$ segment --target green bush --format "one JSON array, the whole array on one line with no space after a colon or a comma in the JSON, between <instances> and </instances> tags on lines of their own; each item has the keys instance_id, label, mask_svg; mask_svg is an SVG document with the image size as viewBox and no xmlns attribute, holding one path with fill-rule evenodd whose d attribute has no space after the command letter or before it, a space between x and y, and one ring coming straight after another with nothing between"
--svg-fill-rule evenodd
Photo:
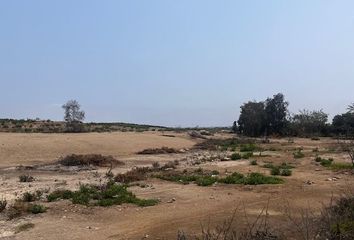
<instances>
[{"instance_id":1,"label":"green bush","mask_svg":"<svg viewBox=\"0 0 354 240\"><path fill-rule=\"evenodd\" d=\"M244 184L249 185L269 184L280 184L284 182L285 181L280 178L279 178L271 176L266 176L260 173L251 173L245 179Z\"/></svg>"},{"instance_id":2,"label":"green bush","mask_svg":"<svg viewBox=\"0 0 354 240\"><path fill-rule=\"evenodd\" d=\"M252 143L248 143L250 144L242 144L240 148L240 151L243 152L252 152L256 150L256 145Z\"/></svg>"},{"instance_id":3,"label":"green bush","mask_svg":"<svg viewBox=\"0 0 354 240\"><path fill-rule=\"evenodd\" d=\"M132 201L132 203L137 205L141 207L145 207L157 205L160 202L156 199L134 199L136 200Z\"/></svg>"},{"instance_id":4,"label":"green bush","mask_svg":"<svg viewBox=\"0 0 354 240\"><path fill-rule=\"evenodd\" d=\"M279 164L279 168L282 169L291 169L295 167L284 162L280 165Z\"/></svg>"},{"instance_id":5,"label":"green bush","mask_svg":"<svg viewBox=\"0 0 354 240\"><path fill-rule=\"evenodd\" d=\"M292 174L292 170L290 169L282 169L280 175L283 176L291 176Z\"/></svg>"},{"instance_id":6,"label":"green bush","mask_svg":"<svg viewBox=\"0 0 354 240\"><path fill-rule=\"evenodd\" d=\"M153 199L140 199L135 196L132 192L128 191L126 186L117 184L113 182L109 182L104 186L85 185L81 185L79 190L74 192L67 190L58 190L52 193L48 197L48 201L54 201L58 199L71 199L73 204L90 205L106 206L119 205L125 203L130 203L135 204L139 206L151 206L157 204L157 200Z\"/></svg>"},{"instance_id":7,"label":"green bush","mask_svg":"<svg viewBox=\"0 0 354 240\"><path fill-rule=\"evenodd\" d=\"M231 175L224 178L217 180L221 183L230 184L241 184L250 185L269 184L279 184L285 182L281 179L276 177L270 176L266 176L260 173L250 173L247 177L242 174L236 172Z\"/></svg>"},{"instance_id":8,"label":"green bush","mask_svg":"<svg viewBox=\"0 0 354 240\"><path fill-rule=\"evenodd\" d=\"M228 184L243 184L244 182L244 175L240 173L236 172L232 173L234 174L228 176L224 178L219 179L218 182Z\"/></svg>"},{"instance_id":9,"label":"green bush","mask_svg":"<svg viewBox=\"0 0 354 240\"><path fill-rule=\"evenodd\" d=\"M231 160L239 160L243 157L238 153L233 153L231 156Z\"/></svg>"},{"instance_id":10,"label":"green bush","mask_svg":"<svg viewBox=\"0 0 354 240\"><path fill-rule=\"evenodd\" d=\"M322 158L318 156L315 158L315 161L320 163L322 166L327 167L331 166L333 161L333 159L331 158L328 159Z\"/></svg>"},{"instance_id":11,"label":"green bush","mask_svg":"<svg viewBox=\"0 0 354 240\"><path fill-rule=\"evenodd\" d=\"M257 160L251 160L250 163L252 165L257 165Z\"/></svg>"},{"instance_id":12,"label":"green bush","mask_svg":"<svg viewBox=\"0 0 354 240\"><path fill-rule=\"evenodd\" d=\"M305 157L305 154L303 153L301 149L297 150L297 151L293 153L293 157L296 159L302 158Z\"/></svg>"},{"instance_id":13,"label":"green bush","mask_svg":"<svg viewBox=\"0 0 354 240\"><path fill-rule=\"evenodd\" d=\"M209 186L215 183L216 181L217 183L217 178L209 176L202 176L204 177L200 177L196 180L196 184L199 186Z\"/></svg>"},{"instance_id":14,"label":"green bush","mask_svg":"<svg viewBox=\"0 0 354 240\"><path fill-rule=\"evenodd\" d=\"M271 170L271 175L280 175L280 171L279 167L273 167Z\"/></svg>"},{"instance_id":15,"label":"green bush","mask_svg":"<svg viewBox=\"0 0 354 240\"><path fill-rule=\"evenodd\" d=\"M327 167L331 165L332 165L333 159L322 159L320 163L321 165Z\"/></svg>"},{"instance_id":16,"label":"green bush","mask_svg":"<svg viewBox=\"0 0 354 240\"><path fill-rule=\"evenodd\" d=\"M248 158L253 157L253 152L248 152L242 155L243 160L244 159L250 159Z\"/></svg>"},{"instance_id":17,"label":"green bush","mask_svg":"<svg viewBox=\"0 0 354 240\"><path fill-rule=\"evenodd\" d=\"M271 163L267 163L262 166L265 168L274 168L274 165Z\"/></svg>"},{"instance_id":18,"label":"green bush","mask_svg":"<svg viewBox=\"0 0 354 240\"><path fill-rule=\"evenodd\" d=\"M31 205L29 208L29 212L33 213L31 214L36 214L43 213L47 210L46 209L44 206L37 204L33 204L35 205Z\"/></svg>"},{"instance_id":19,"label":"green bush","mask_svg":"<svg viewBox=\"0 0 354 240\"><path fill-rule=\"evenodd\" d=\"M179 173L175 172L173 173L163 173L165 174L154 176L161 179L183 183L187 184L190 182L194 182L200 186L209 186L217 182L221 183L230 184L243 184L247 185L266 184L276 184L283 183L283 180L279 178L271 176L266 176L262 174L258 173L252 173L246 176L240 173L236 172L230 175L223 178L219 177L212 177L209 175L199 175L184 173Z\"/></svg>"},{"instance_id":20,"label":"green bush","mask_svg":"<svg viewBox=\"0 0 354 240\"><path fill-rule=\"evenodd\" d=\"M337 171L340 170L349 170L354 169L354 166L352 164L346 163L332 163L330 166L331 170Z\"/></svg>"},{"instance_id":21,"label":"green bush","mask_svg":"<svg viewBox=\"0 0 354 240\"><path fill-rule=\"evenodd\" d=\"M57 201L55 200L62 199L68 199L72 198L73 194L73 192L69 190L55 190L54 192L50 193L47 197L48 202Z\"/></svg>"}]
</instances>

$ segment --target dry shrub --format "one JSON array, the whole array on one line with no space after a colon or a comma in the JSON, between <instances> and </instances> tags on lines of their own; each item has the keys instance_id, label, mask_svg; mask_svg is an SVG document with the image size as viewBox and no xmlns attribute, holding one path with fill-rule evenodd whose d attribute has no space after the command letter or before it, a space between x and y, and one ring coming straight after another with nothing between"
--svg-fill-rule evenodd
<instances>
[{"instance_id":1,"label":"dry shrub","mask_svg":"<svg viewBox=\"0 0 354 240\"><path fill-rule=\"evenodd\" d=\"M206 139L206 137L204 135L197 131L190 131L192 132L188 132L188 134L191 138L195 138Z\"/></svg>"},{"instance_id":2,"label":"dry shrub","mask_svg":"<svg viewBox=\"0 0 354 240\"><path fill-rule=\"evenodd\" d=\"M176 149L167 147L163 147L161 148L151 148L145 149L137 153L138 154L163 154L174 153L178 153L178 151Z\"/></svg>"},{"instance_id":3,"label":"dry shrub","mask_svg":"<svg viewBox=\"0 0 354 240\"><path fill-rule=\"evenodd\" d=\"M268 204L259 214L254 221L250 222L248 216L245 214L244 220L246 221L246 227L240 227L240 219L236 217L238 209L235 210L232 216L228 219L224 221L225 222L212 229L209 224L206 228L202 226L201 234L196 235L192 236L180 231L177 236L177 240L242 240L275 240L282 239L278 233L270 226L269 221Z\"/></svg>"},{"instance_id":4,"label":"dry shrub","mask_svg":"<svg viewBox=\"0 0 354 240\"><path fill-rule=\"evenodd\" d=\"M175 161L171 161L166 163L162 166L158 169L160 170L163 170L174 169L179 165L179 161L177 160L173 160Z\"/></svg>"},{"instance_id":5,"label":"dry shrub","mask_svg":"<svg viewBox=\"0 0 354 240\"><path fill-rule=\"evenodd\" d=\"M151 168L147 167L137 167L125 173L119 174L118 174L114 177L114 181L116 182L125 183L125 184L133 182L145 180L147 177L147 173L151 172L152 170Z\"/></svg>"},{"instance_id":6,"label":"dry shrub","mask_svg":"<svg viewBox=\"0 0 354 240\"><path fill-rule=\"evenodd\" d=\"M188 235L183 232L178 232L177 240L267 240L290 239L313 240L350 240L354 239L354 195L351 193L346 193L334 202L333 198L329 205L323 207L320 215L316 214L309 207L290 211L291 207L288 202L285 206L285 210L282 217L284 218L281 224L269 221L268 206L263 209L254 221L250 221L244 209L244 218L247 224L239 223L240 218L236 217L237 209L230 219L226 220L223 224L219 225L215 228L208 226L206 228L202 227L201 233L192 235Z\"/></svg>"},{"instance_id":7,"label":"dry shrub","mask_svg":"<svg viewBox=\"0 0 354 240\"><path fill-rule=\"evenodd\" d=\"M72 154L60 159L58 163L65 166L86 166L91 165L101 167L107 167L111 166L124 165L124 163L118 160L117 160L111 156L104 156L100 154L90 154L82 155Z\"/></svg>"},{"instance_id":8,"label":"dry shrub","mask_svg":"<svg viewBox=\"0 0 354 240\"><path fill-rule=\"evenodd\" d=\"M1 201L0 199L0 213L4 211L6 208L7 204L7 200L6 199L2 199Z\"/></svg>"},{"instance_id":9,"label":"dry shrub","mask_svg":"<svg viewBox=\"0 0 354 240\"><path fill-rule=\"evenodd\" d=\"M348 240L354 239L354 194L345 194L336 201L332 200L328 207L323 208L319 222L319 235L321 239Z\"/></svg>"},{"instance_id":10,"label":"dry shrub","mask_svg":"<svg viewBox=\"0 0 354 240\"><path fill-rule=\"evenodd\" d=\"M117 174L114 178L114 181L117 182L123 183L125 184L138 181L146 180L147 178L151 173L160 171L164 170L175 169L178 164L179 166L179 162L180 161L176 160L174 161L168 162L162 166L160 166L157 162L153 163L152 167L136 167L129 171L125 173L121 173Z\"/></svg>"},{"instance_id":11,"label":"dry shrub","mask_svg":"<svg viewBox=\"0 0 354 240\"><path fill-rule=\"evenodd\" d=\"M15 233L18 233L29 230L30 229L34 228L35 225L32 223L25 223L23 224L22 224L16 227L16 229Z\"/></svg>"},{"instance_id":12,"label":"dry shrub","mask_svg":"<svg viewBox=\"0 0 354 240\"><path fill-rule=\"evenodd\" d=\"M20 175L19 177L19 181L22 182L33 182L35 180L34 177L33 177L29 175Z\"/></svg>"}]
</instances>

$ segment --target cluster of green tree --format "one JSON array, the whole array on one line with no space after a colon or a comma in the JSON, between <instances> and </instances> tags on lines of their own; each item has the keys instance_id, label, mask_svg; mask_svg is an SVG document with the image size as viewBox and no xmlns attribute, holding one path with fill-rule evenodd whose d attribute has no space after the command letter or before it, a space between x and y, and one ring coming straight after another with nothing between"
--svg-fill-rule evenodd
<instances>
[{"instance_id":1,"label":"cluster of green tree","mask_svg":"<svg viewBox=\"0 0 354 240\"><path fill-rule=\"evenodd\" d=\"M348 107L348 112L334 116L332 123L328 123L328 114L320 110L311 111L307 110L303 110L296 114L290 114L288 110L289 104L282 93L278 93L271 98L268 98L264 101L250 101L241 105L241 112L238 120L233 123L233 131L244 135L254 137L274 135L279 136L305 136L305 137L338 135L347 136L354 136L354 104Z\"/></svg>"}]
</instances>

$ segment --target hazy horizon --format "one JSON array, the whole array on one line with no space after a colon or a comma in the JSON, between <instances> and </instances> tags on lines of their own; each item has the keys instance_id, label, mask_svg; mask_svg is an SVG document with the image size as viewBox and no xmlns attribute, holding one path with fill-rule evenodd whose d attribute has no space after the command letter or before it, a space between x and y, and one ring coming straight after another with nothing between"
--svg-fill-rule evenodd
<instances>
[{"instance_id":1,"label":"hazy horizon","mask_svg":"<svg viewBox=\"0 0 354 240\"><path fill-rule=\"evenodd\" d=\"M34 118L62 120L63 116L62 104L71 99L77 99L86 113L86 122L125 122L169 126L230 126L238 117L241 104L250 100L263 100L279 92L283 93L290 104L288 109L294 113L302 109L317 110L321 109L332 116L345 112L347 105L353 102L354 76L354 1L229 1L189 0L173 1L168 0L152 1L14 1L0 1L0 81L1 85L0 104L0 118Z\"/></svg>"}]
</instances>

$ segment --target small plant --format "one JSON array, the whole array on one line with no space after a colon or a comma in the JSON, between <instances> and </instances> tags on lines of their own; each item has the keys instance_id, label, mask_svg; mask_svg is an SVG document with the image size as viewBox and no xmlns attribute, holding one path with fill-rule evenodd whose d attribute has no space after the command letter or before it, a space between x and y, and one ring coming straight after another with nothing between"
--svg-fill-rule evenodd
<instances>
[{"instance_id":1,"label":"small plant","mask_svg":"<svg viewBox=\"0 0 354 240\"><path fill-rule=\"evenodd\" d=\"M290 169L282 169L280 173L281 176L291 176L292 174L292 170Z\"/></svg>"},{"instance_id":2,"label":"small plant","mask_svg":"<svg viewBox=\"0 0 354 240\"><path fill-rule=\"evenodd\" d=\"M57 200L60 199L68 199L72 198L73 194L73 192L69 190L55 190L54 192L50 193L47 197L48 202L52 202Z\"/></svg>"},{"instance_id":3,"label":"small plant","mask_svg":"<svg viewBox=\"0 0 354 240\"><path fill-rule=\"evenodd\" d=\"M278 166L280 167L278 168L283 169L291 169L295 167L285 162L284 162Z\"/></svg>"},{"instance_id":4,"label":"small plant","mask_svg":"<svg viewBox=\"0 0 354 240\"><path fill-rule=\"evenodd\" d=\"M25 202L33 202L37 200L38 199L36 195L36 194L31 193L29 192L25 192L22 197L22 201Z\"/></svg>"},{"instance_id":5,"label":"small plant","mask_svg":"<svg viewBox=\"0 0 354 240\"><path fill-rule=\"evenodd\" d=\"M297 151L293 153L293 156L295 159L299 159L305 157L305 154L301 151L303 150L299 149Z\"/></svg>"},{"instance_id":6,"label":"small plant","mask_svg":"<svg viewBox=\"0 0 354 240\"><path fill-rule=\"evenodd\" d=\"M322 159L320 163L321 165L327 167L331 165L332 165L333 159L329 158L331 159Z\"/></svg>"},{"instance_id":7,"label":"small plant","mask_svg":"<svg viewBox=\"0 0 354 240\"><path fill-rule=\"evenodd\" d=\"M243 160L244 159L250 159L248 158L253 157L253 152L248 152L242 155Z\"/></svg>"},{"instance_id":8,"label":"small plant","mask_svg":"<svg viewBox=\"0 0 354 240\"><path fill-rule=\"evenodd\" d=\"M114 176L114 175L111 169L110 169L105 173L105 177L108 179L112 179Z\"/></svg>"},{"instance_id":9,"label":"small plant","mask_svg":"<svg viewBox=\"0 0 354 240\"><path fill-rule=\"evenodd\" d=\"M32 176L28 175L20 175L19 177L19 181L22 182L33 182L34 180L34 178Z\"/></svg>"},{"instance_id":10,"label":"small plant","mask_svg":"<svg viewBox=\"0 0 354 240\"><path fill-rule=\"evenodd\" d=\"M6 208L7 204L7 200L5 199L1 199L0 202L0 213L4 211Z\"/></svg>"},{"instance_id":11,"label":"small plant","mask_svg":"<svg viewBox=\"0 0 354 240\"><path fill-rule=\"evenodd\" d=\"M18 233L29 230L29 229L34 228L34 224L32 223L25 223L23 224L22 224L16 227L16 229L15 233Z\"/></svg>"},{"instance_id":12,"label":"small plant","mask_svg":"<svg viewBox=\"0 0 354 240\"><path fill-rule=\"evenodd\" d=\"M220 174L219 171L215 170L214 170L210 173L213 175L219 175Z\"/></svg>"},{"instance_id":13,"label":"small plant","mask_svg":"<svg viewBox=\"0 0 354 240\"><path fill-rule=\"evenodd\" d=\"M39 204L33 204L35 205L31 205L29 208L29 212L33 213L31 214L35 214L44 213L46 210L47 209L43 206Z\"/></svg>"},{"instance_id":14,"label":"small plant","mask_svg":"<svg viewBox=\"0 0 354 240\"><path fill-rule=\"evenodd\" d=\"M154 170L155 169L159 169L160 167L160 166L159 162L153 162L152 166Z\"/></svg>"},{"instance_id":15,"label":"small plant","mask_svg":"<svg viewBox=\"0 0 354 240\"><path fill-rule=\"evenodd\" d=\"M241 145L240 150L242 152L252 152L256 150L256 148L257 148L255 144L251 143L249 144L245 144Z\"/></svg>"},{"instance_id":16,"label":"small plant","mask_svg":"<svg viewBox=\"0 0 354 240\"><path fill-rule=\"evenodd\" d=\"M203 176L205 177L200 177L196 180L196 184L199 186L209 186L215 183L216 181L217 183L217 178L209 176Z\"/></svg>"},{"instance_id":17,"label":"small plant","mask_svg":"<svg viewBox=\"0 0 354 240\"><path fill-rule=\"evenodd\" d=\"M154 199L140 199L135 196L132 192L128 191L126 186L117 184L113 182L109 182L103 186L85 185L81 185L78 191L73 192L66 190L57 191L52 193L48 199L52 201L60 199L68 199L70 198L73 204L89 205L106 206L119 205L125 203L130 203L135 204L139 206L150 206L155 205L159 202Z\"/></svg>"},{"instance_id":18,"label":"small plant","mask_svg":"<svg viewBox=\"0 0 354 240\"><path fill-rule=\"evenodd\" d=\"M251 160L250 163L250 165L257 165L257 160Z\"/></svg>"},{"instance_id":19,"label":"small plant","mask_svg":"<svg viewBox=\"0 0 354 240\"><path fill-rule=\"evenodd\" d=\"M262 166L265 168L272 168L275 166L271 163L267 163Z\"/></svg>"},{"instance_id":20,"label":"small plant","mask_svg":"<svg viewBox=\"0 0 354 240\"><path fill-rule=\"evenodd\" d=\"M333 163L330 165L330 169L335 171L344 170L353 170L354 168L352 164L348 163Z\"/></svg>"},{"instance_id":21,"label":"small plant","mask_svg":"<svg viewBox=\"0 0 354 240\"><path fill-rule=\"evenodd\" d=\"M250 173L246 178L244 182L244 184L249 185L269 184L280 184L284 182L285 181L280 178L279 178L271 176L266 176L260 173Z\"/></svg>"},{"instance_id":22,"label":"small plant","mask_svg":"<svg viewBox=\"0 0 354 240\"><path fill-rule=\"evenodd\" d=\"M279 167L273 167L271 170L271 175L280 175L280 171Z\"/></svg>"},{"instance_id":23,"label":"small plant","mask_svg":"<svg viewBox=\"0 0 354 240\"><path fill-rule=\"evenodd\" d=\"M315 158L315 161L320 163L322 166L327 167L331 166L333 161L333 159L331 158L328 159L322 158L318 156Z\"/></svg>"},{"instance_id":24,"label":"small plant","mask_svg":"<svg viewBox=\"0 0 354 240\"><path fill-rule=\"evenodd\" d=\"M233 153L231 156L231 160L239 160L243 157L238 153Z\"/></svg>"}]
</instances>

